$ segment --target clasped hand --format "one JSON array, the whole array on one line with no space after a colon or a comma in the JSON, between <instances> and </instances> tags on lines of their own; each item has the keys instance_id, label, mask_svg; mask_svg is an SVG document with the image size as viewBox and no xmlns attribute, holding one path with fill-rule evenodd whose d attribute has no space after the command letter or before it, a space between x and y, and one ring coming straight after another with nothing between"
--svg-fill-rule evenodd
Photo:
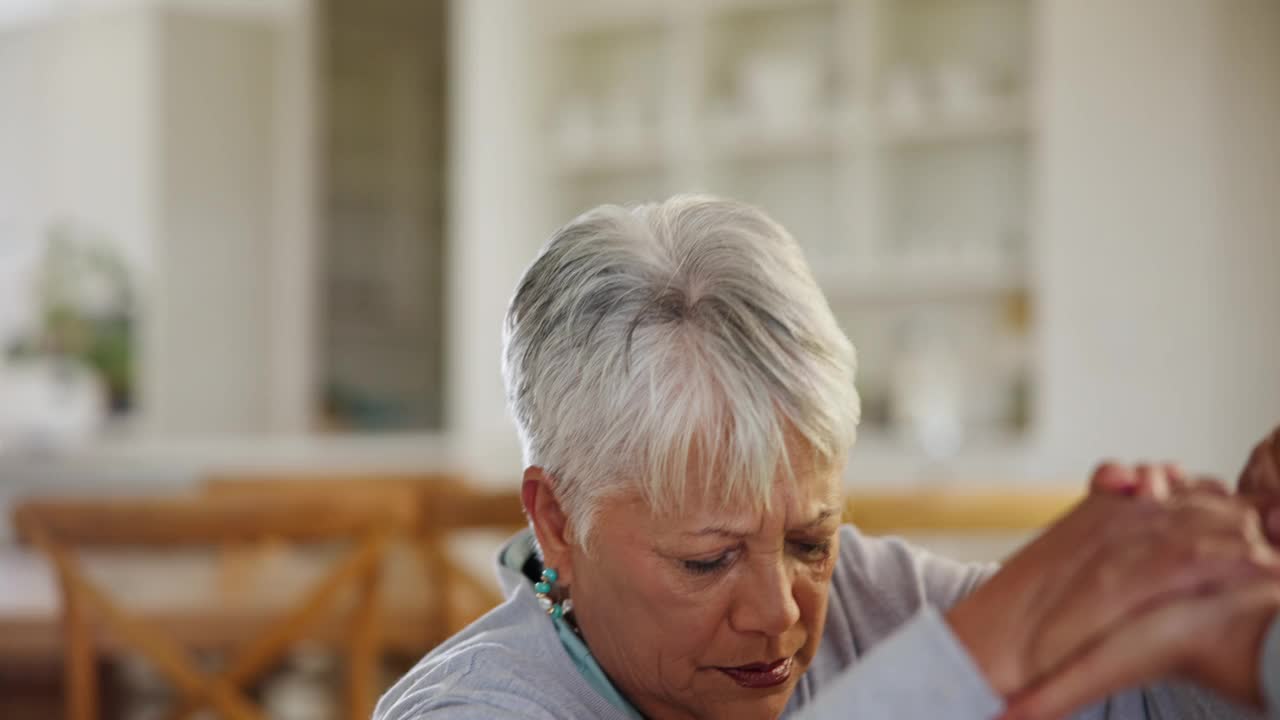
<instances>
[{"instance_id":1,"label":"clasped hand","mask_svg":"<svg viewBox=\"0 0 1280 720\"><path fill-rule=\"evenodd\" d=\"M1279 428L1253 452L1239 480L1240 494L1231 494L1220 481L1187 478L1176 466L1102 466L1092 476L1089 496L1010 560L997 574L949 612L948 621L995 689L1007 699L1006 720L1056 719L1122 690L1166 678L1188 679L1239 703L1260 708L1259 653L1263 637L1280 609L1280 555L1268 539L1267 527L1280 530L1280 494L1280 432Z\"/></svg>"}]
</instances>

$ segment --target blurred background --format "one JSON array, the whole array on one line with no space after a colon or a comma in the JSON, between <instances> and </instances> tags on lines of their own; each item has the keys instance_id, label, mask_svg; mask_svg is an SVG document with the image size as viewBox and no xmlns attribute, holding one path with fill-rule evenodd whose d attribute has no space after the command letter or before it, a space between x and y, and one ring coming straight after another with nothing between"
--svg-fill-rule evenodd
<instances>
[{"instance_id":1,"label":"blurred background","mask_svg":"<svg viewBox=\"0 0 1280 720\"><path fill-rule=\"evenodd\" d=\"M1100 458L1170 459L1232 479L1251 445L1280 419L1280 8L1268 0L122 0L0 0L0 661L0 687L30 688L27 711L47 718L43 697L62 695L58 580L7 518L30 498L189 497L215 477L447 477L486 492L514 488L521 469L518 441L505 411L499 366L500 320L517 278L553 229L589 207L705 190L761 205L795 234L859 354L864 426L845 475L857 498L1001 497L1074 491ZM133 570L99 571L99 580L138 594L175 576L141 557ZM456 549L458 564L486 577L491 540ZM310 652L278 683L325 673L324 653ZM1011 546L1001 525L1002 544L940 548L994 558ZM140 682L104 653L118 696ZM293 712L337 712L294 687Z\"/></svg>"}]
</instances>

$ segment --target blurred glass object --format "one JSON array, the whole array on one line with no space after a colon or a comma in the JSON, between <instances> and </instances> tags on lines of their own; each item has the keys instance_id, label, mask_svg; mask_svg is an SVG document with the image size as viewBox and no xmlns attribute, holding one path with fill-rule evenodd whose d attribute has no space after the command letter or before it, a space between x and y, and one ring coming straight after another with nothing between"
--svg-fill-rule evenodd
<instances>
[{"instance_id":1,"label":"blurred glass object","mask_svg":"<svg viewBox=\"0 0 1280 720\"><path fill-rule=\"evenodd\" d=\"M27 357L8 363L0 372L0 452L64 452L83 445L91 439L101 427L106 414L105 390L99 377L90 367L76 358L45 355Z\"/></svg>"},{"instance_id":2,"label":"blurred glass object","mask_svg":"<svg viewBox=\"0 0 1280 720\"><path fill-rule=\"evenodd\" d=\"M928 113L926 92L923 86L921 78L915 68L904 66L895 69L887 78L884 101L886 117L898 127L918 127L926 121Z\"/></svg>"},{"instance_id":3,"label":"blurred glass object","mask_svg":"<svg viewBox=\"0 0 1280 720\"><path fill-rule=\"evenodd\" d=\"M337 720L340 714L332 688L341 684L335 675L334 657L322 647L303 646L294 652L285 671L270 682L264 691L264 703L268 716L276 720Z\"/></svg>"},{"instance_id":4,"label":"blurred glass object","mask_svg":"<svg viewBox=\"0 0 1280 720\"><path fill-rule=\"evenodd\" d=\"M147 659L135 653L124 653L119 656L114 664L118 682L124 690L123 706L120 711L120 716L125 720L161 720L168 717L173 709L173 692L163 677Z\"/></svg>"},{"instance_id":5,"label":"blurred glass object","mask_svg":"<svg viewBox=\"0 0 1280 720\"><path fill-rule=\"evenodd\" d=\"M816 52L799 49L789 49L757 52L744 58L739 69L739 98L744 112L769 130L782 130L803 127L813 116L822 110L823 92L823 58Z\"/></svg>"},{"instance_id":6,"label":"blurred glass object","mask_svg":"<svg viewBox=\"0 0 1280 720\"><path fill-rule=\"evenodd\" d=\"M591 98L585 95L578 95L565 99L562 103L555 120L558 145L562 154L567 157L580 160L588 157L595 142L596 124L596 112Z\"/></svg>"},{"instance_id":7,"label":"blurred glass object","mask_svg":"<svg viewBox=\"0 0 1280 720\"><path fill-rule=\"evenodd\" d=\"M944 328L924 317L913 317L902 327L902 336L893 370L891 408L895 428L906 445L918 448L930 461L941 462L951 459L960 451L963 441L962 373L956 359L956 352L949 342Z\"/></svg>"}]
</instances>

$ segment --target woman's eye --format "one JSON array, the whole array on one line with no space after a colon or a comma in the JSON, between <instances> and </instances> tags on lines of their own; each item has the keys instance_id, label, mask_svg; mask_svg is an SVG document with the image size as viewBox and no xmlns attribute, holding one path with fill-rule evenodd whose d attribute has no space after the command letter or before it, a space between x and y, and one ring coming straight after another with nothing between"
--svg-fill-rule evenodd
<instances>
[{"instance_id":1,"label":"woman's eye","mask_svg":"<svg viewBox=\"0 0 1280 720\"><path fill-rule=\"evenodd\" d=\"M699 575L714 573L727 567L731 559L731 554L727 553L711 560L683 560L682 563L686 570Z\"/></svg>"},{"instance_id":2,"label":"woman's eye","mask_svg":"<svg viewBox=\"0 0 1280 720\"><path fill-rule=\"evenodd\" d=\"M807 560L815 561L824 560L829 556L831 543L827 541L813 542L793 541L793 545L801 557Z\"/></svg>"}]
</instances>

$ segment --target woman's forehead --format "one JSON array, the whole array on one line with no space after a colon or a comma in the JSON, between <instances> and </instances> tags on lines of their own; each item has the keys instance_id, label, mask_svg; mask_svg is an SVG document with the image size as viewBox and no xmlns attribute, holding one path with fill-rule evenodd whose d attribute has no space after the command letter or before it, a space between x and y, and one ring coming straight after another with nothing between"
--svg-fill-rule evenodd
<instances>
[{"instance_id":1,"label":"woman's forehead","mask_svg":"<svg viewBox=\"0 0 1280 720\"><path fill-rule=\"evenodd\" d=\"M725 528L740 532L770 524L781 523L789 528L823 521L832 514L839 515L842 501L838 470L810 466L777 475L768 501L750 493L745 485L739 483L732 494L728 492L724 480L716 475L691 477L678 501L671 506L670 511L661 513L658 518L666 521L664 525L686 528Z\"/></svg>"}]
</instances>

